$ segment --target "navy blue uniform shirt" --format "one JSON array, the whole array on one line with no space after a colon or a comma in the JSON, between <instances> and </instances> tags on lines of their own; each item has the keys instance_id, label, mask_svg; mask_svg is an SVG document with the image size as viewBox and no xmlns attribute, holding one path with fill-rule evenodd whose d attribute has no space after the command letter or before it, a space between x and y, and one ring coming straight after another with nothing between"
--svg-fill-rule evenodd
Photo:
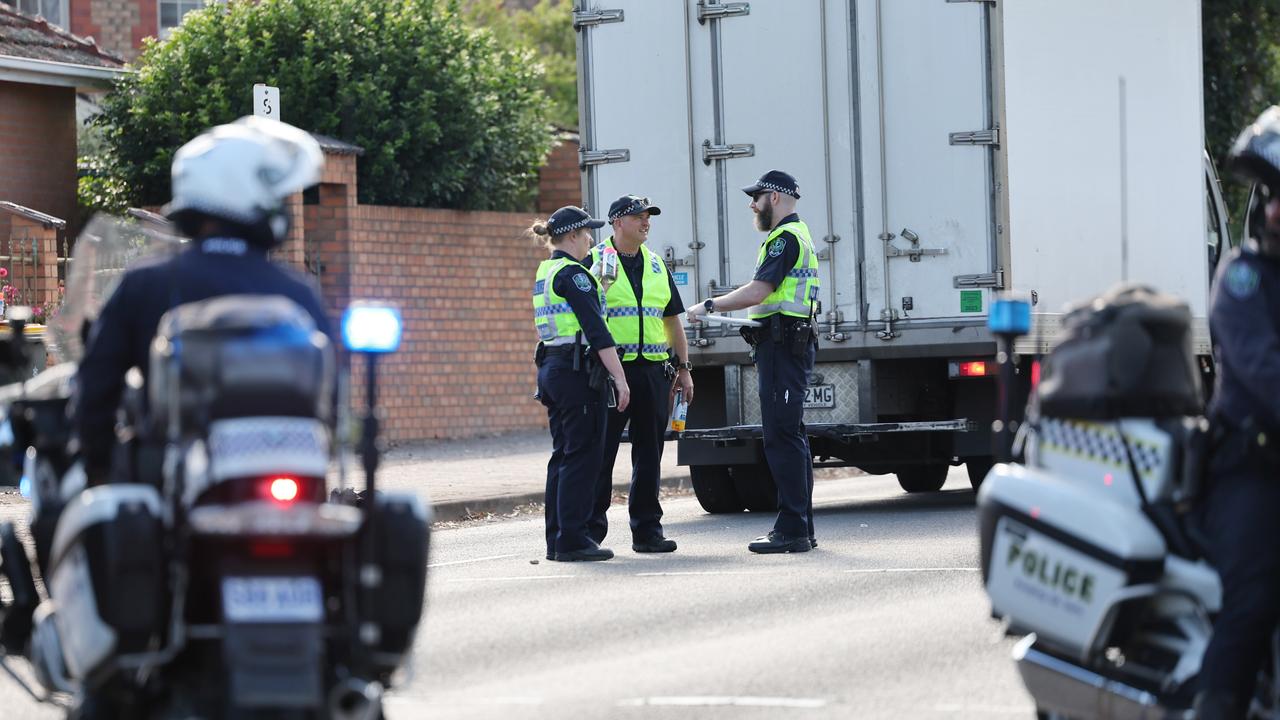
<instances>
[{"instance_id":1,"label":"navy blue uniform shirt","mask_svg":"<svg viewBox=\"0 0 1280 720\"><path fill-rule=\"evenodd\" d=\"M757 270L754 279L765 282L772 286L775 290L786 277L788 272L794 268L800 256L800 240L795 234L789 231L784 231L773 241L782 240L784 244L781 252L776 255L767 251L763 262ZM779 226L792 222L799 222L798 214L793 213L783 218Z\"/></svg>"},{"instance_id":2,"label":"navy blue uniform shirt","mask_svg":"<svg viewBox=\"0 0 1280 720\"><path fill-rule=\"evenodd\" d=\"M87 467L100 470L109 465L114 436L115 415L123 393L125 372L136 366L145 374L149 369L149 349L163 314L178 305L233 294L281 295L294 301L312 316L318 329L333 338L333 332L314 280L268 259L265 249L235 238L212 238L196 243L176 256L143 263L127 272L94 323L84 357L78 368L73 406L73 422Z\"/></svg>"},{"instance_id":3,"label":"navy blue uniform shirt","mask_svg":"<svg viewBox=\"0 0 1280 720\"><path fill-rule=\"evenodd\" d=\"M565 298L576 317L585 337L585 341L594 351L613 347L615 344L603 318L596 283L580 260L561 250L557 250L552 254L551 259L563 257L572 260L575 264L559 271L555 276L552 287L555 293ZM574 278L579 275L587 275L586 282L580 285ZM586 292L581 287L590 287Z\"/></svg>"},{"instance_id":4,"label":"navy blue uniform shirt","mask_svg":"<svg viewBox=\"0 0 1280 720\"><path fill-rule=\"evenodd\" d=\"M1210 325L1218 374L1217 383L1209 415L1237 425L1251 417L1259 424L1273 432L1280 432L1280 261L1238 249L1227 255L1218 270L1210 300Z\"/></svg>"}]
</instances>

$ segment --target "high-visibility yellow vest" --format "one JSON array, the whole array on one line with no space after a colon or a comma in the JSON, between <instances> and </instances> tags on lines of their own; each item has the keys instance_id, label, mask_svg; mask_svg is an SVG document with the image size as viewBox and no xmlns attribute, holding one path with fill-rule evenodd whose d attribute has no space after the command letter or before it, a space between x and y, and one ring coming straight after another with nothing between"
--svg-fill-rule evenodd
<instances>
[{"instance_id":1,"label":"high-visibility yellow vest","mask_svg":"<svg viewBox=\"0 0 1280 720\"><path fill-rule=\"evenodd\" d=\"M801 249L795 265L774 290L761 303L748 309L748 318L758 319L778 313L793 317L809 317L819 292L818 259L806 224L799 220L780 225L771 232L760 246L756 267L758 271L769 255L783 252L785 241L779 237L784 232L791 231L799 240Z\"/></svg>"},{"instance_id":2,"label":"high-visibility yellow vest","mask_svg":"<svg viewBox=\"0 0 1280 720\"><path fill-rule=\"evenodd\" d=\"M637 300L625 267L619 262L619 276L608 289L606 295L607 323L614 341L620 349L624 363L642 356L651 361L662 361L668 357L670 348L667 342L663 313L671 298L671 292L667 269L661 258L642 244L640 250L643 258L642 299ZM616 247L611 237L592 249L591 265L600 259L606 246Z\"/></svg>"},{"instance_id":3,"label":"high-visibility yellow vest","mask_svg":"<svg viewBox=\"0 0 1280 720\"><path fill-rule=\"evenodd\" d=\"M581 269L581 264L567 257L559 257L543 261L538 267L532 295L535 327L543 344L550 346L572 344L581 326L571 307L564 297L555 292L553 282L558 272L575 264ZM598 281L589 273L583 272L593 287L580 289L584 291L595 290L603 310L604 296Z\"/></svg>"}]
</instances>

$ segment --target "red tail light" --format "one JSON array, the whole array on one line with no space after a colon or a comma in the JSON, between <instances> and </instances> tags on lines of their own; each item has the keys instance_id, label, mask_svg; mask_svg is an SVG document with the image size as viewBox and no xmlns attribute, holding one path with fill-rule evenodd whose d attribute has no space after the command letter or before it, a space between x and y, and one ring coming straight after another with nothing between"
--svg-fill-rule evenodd
<instances>
[{"instance_id":1,"label":"red tail light","mask_svg":"<svg viewBox=\"0 0 1280 720\"><path fill-rule=\"evenodd\" d=\"M288 477L277 477L269 480L268 488L270 497L280 503L290 503L297 499L299 492L299 484L296 479Z\"/></svg>"},{"instance_id":2,"label":"red tail light","mask_svg":"<svg viewBox=\"0 0 1280 720\"><path fill-rule=\"evenodd\" d=\"M1041 363L1039 359L1037 359L1032 362L1031 373L1031 388L1033 391L1037 388L1041 378Z\"/></svg>"},{"instance_id":3,"label":"red tail light","mask_svg":"<svg viewBox=\"0 0 1280 720\"><path fill-rule=\"evenodd\" d=\"M959 369L959 373L961 377L979 377L987 375L987 363L982 361L961 362Z\"/></svg>"}]
</instances>

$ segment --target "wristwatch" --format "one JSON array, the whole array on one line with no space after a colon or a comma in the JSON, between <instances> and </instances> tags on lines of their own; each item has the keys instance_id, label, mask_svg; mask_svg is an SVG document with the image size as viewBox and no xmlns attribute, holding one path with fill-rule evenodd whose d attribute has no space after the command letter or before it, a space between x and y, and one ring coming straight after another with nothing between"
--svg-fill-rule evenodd
<instances>
[{"instance_id":1,"label":"wristwatch","mask_svg":"<svg viewBox=\"0 0 1280 720\"><path fill-rule=\"evenodd\" d=\"M707 313L714 312L714 299L709 298L704 301L703 306Z\"/></svg>"},{"instance_id":2,"label":"wristwatch","mask_svg":"<svg viewBox=\"0 0 1280 720\"><path fill-rule=\"evenodd\" d=\"M677 371L682 370L692 371L693 367L692 361L687 361L680 362L678 361L673 363L673 365Z\"/></svg>"}]
</instances>

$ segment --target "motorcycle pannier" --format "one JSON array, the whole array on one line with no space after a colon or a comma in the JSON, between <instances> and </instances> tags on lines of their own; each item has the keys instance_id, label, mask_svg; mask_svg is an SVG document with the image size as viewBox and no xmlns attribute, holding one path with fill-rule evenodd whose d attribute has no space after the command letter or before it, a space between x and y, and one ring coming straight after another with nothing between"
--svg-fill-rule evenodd
<instances>
[{"instance_id":1,"label":"motorcycle pannier","mask_svg":"<svg viewBox=\"0 0 1280 720\"><path fill-rule=\"evenodd\" d=\"M254 416L293 416L326 419L331 415L334 372L332 350L327 337L316 329L313 319L299 305L284 297L235 295L182 305L164 314L152 349L148 396L153 428L162 432L169 421L171 405L176 397L183 430L201 429L217 418Z\"/></svg>"},{"instance_id":2,"label":"motorcycle pannier","mask_svg":"<svg viewBox=\"0 0 1280 720\"><path fill-rule=\"evenodd\" d=\"M1123 417L1162 417L1200 414L1202 401L1198 367L1191 348L1191 314L1185 302L1141 285L1122 285L1069 309L1064 320L1064 338L1046 359L1035 399L1040 415L1084 419L1111 419Z\"/></svg>"}]
</instances>

